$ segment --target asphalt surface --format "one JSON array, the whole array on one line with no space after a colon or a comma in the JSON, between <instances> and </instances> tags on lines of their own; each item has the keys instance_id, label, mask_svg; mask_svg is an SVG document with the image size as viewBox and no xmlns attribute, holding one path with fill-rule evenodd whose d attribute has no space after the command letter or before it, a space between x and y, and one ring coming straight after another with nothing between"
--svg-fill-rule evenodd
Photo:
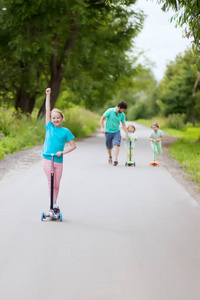
<instances>
[{"instance_id":1,"label":"asphalt surface","mask_svg":"<svg viewBox=\"0 0 200 300\"><path fill-rule=\"evenodd\" d=\"M123 145L120 150L119 163L117 167L107 164L107 155L102 134L97 134L93 137L81 140L77 144L77 149L64 157L64 171L62 179L58 203L61 208L63 216L63 222L55 221L40 221L42 211L48 211L49 203L47 183L40 161L25 169L16 170L4 178L0 182L0 300L40 300L44 299L95 300L200 300L200 208L198 204L162 165L158 167L149 167L149 163L152 159L152 152L148 141L149 129L143 126L137 125L138 140L134 155L136 167L125 167L126 154Z\"/></svg>"}]
</instances>

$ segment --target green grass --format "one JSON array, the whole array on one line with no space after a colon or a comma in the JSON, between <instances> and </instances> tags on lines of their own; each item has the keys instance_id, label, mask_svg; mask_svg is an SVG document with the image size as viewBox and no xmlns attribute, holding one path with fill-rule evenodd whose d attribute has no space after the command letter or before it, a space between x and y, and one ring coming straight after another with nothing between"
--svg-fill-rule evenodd
<instances>
[{"instance_id":1,"label":"green grass","mask_svg":"<svg viewBox=\"0 0 200 300\"><path fill-rule=\"evenodd\" d=\"M183 165L184 169L191 179L197 182L199 187L200 187L200 140L193 142L186 140L181 139L171 145L169 149L170 156L174 159L181 163Z\"/></svg>"},{"instance_id":2,"label":"green grass","mask_svg":"<svg viewBox=\"0 0 200 300\"><path fill-rule=\"evenodd\" d=\"M182 130L179 130L166 127L167 119L165 118L154 118L150 120L138 120L136 121L146 126L150 127L153 122L158 122L162 130L171 136L179 139L174 143L169 146L168 151L170 157L182 164L184 170L189 176L192 180L198 183L200 189L200 126L193 127L189 123L186 128Z\"/></svg>"},{"instance_id":3,"label":"green grass","mask_svg":"<svg viewBox=\"0 0 200 300\"><path fill-rule=\"evenodd\" d=\"M199 139L200 135L200 127L188 127L184 130L179 130L163 127L165 128L162 128L165 132L174 137L179 138L186 139L184 140L194 141L198 139Z\"/></svg>"}]
</instances>

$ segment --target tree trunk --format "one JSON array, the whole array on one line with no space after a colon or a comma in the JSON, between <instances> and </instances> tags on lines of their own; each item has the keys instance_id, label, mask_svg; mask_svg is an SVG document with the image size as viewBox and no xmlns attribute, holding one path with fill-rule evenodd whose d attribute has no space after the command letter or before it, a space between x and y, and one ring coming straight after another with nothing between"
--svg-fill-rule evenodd
<instances>
[{"instance_id":1,"label":"tree trunk","mask_svg":"<svg viewBox=\"0 0 200 300\"><path fill-rule=\"evenodd\" d=\"M64 68L65 68L76 39L78 31L78 26L74 20L70 20L71 30L71 34L70 38L66 41L65 45L64 45L62 54L60 58L58 58L56 54L52 54L51 61L51 78L49 86L51 89L51 109L53 108L57 100L59 93L60 88L64 74ZM44 102L40 109L38 114L38 118L42 118L45 114L45 99ZM54 47L56 51L58 47L57 35L55 35L53 39L54 41Z\"/></svg>"},{"instance_id":2,"label":"tree trunk","mask_svg":"<svg viewBox=\"0 0 200 300\"><path fill-rule=\"evenodd\" d=\"M52 75L49 86L51 89L51 110L52 110L58 97L61 83L63 78L63 72L62 70L58 70L55 75L53 72ZM45 99L44 102L40 109L38 114L38 118L42 118L45 114Z\"/></svg>"},{"instance_id":3,"label":"tree trunk","mask_svg":"<svg viewBox=\"0 0 200 300\"><path fill-rule=\"evenodd\" d=\"M21 111L24 114L31 114L35 105L36 98L36 94L32 95L31 94L27 92L23 92L21 89L17 91L16 99L15 104L15 108L17 111Z\"/></svg>"},{"instance_id":4,"label":"tree trunk","mask_svg":"<svg viewBox=\"0 0 200 300\"><path fill-rule=\"evenodd\" d=\"M200 77L200 72L199 72L196 79L193 89L193 95L196 91L196 90Z\"/></svg>"},{"instance_id":5,"label":"tree trunk","mask_svg":"<svg viewBox=\"0 0 200 300\"><path fill-rule=\"evenodd\" d=\"M190 120L192 124L195 128L195 126L196 122L195 124L195 118L193 117L192 116Z\"/></svg>"}]
</instances>

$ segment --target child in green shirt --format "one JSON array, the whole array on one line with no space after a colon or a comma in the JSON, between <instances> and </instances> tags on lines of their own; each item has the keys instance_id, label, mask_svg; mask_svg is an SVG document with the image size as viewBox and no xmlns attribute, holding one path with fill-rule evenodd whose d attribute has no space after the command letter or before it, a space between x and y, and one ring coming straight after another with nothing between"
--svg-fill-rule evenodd
<instances>
[{"instance_id":1,"label":"child in green shirt","mask_svg":"<svg viewBox=\"0 0 200 300\"><path fill-rule=\"evenodd\" d=\"M151 146L154 152L154 161L158 160L157 159L157 155L161 154L162 153L162 149L161 140L163 139L163 135L164 135L163 131L159 129L159 126L157 122L156 122L152 124L151 127L154 130L150 133L150 137L149 139L151 143Z\"/></svg>"}]
</instances>

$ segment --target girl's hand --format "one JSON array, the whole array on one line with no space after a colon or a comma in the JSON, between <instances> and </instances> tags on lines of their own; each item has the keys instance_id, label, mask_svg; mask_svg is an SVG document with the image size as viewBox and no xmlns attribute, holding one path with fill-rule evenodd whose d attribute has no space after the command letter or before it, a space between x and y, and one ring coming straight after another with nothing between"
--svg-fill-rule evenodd
<instances>
[{"instance_id":1,"label":"girl's hand","mask_svg":"<svg viewBox=\"0 0 200 300\"><path fill-rule=\"evenodd\" d=\"M57 157L59 157L64 154L63 153L62 151L58 151L56 154Z\"/></svg>"},{"instance_id":2,"label":"girl's hand","mask_svg":"<svg viewBox=\"0 0 200 300\"><path fill-rule=\"evenodd\" d=\"M51 93L51 88L47 88L46 91L46 95L50 95Z\"/></svg>"}]
</instances>

